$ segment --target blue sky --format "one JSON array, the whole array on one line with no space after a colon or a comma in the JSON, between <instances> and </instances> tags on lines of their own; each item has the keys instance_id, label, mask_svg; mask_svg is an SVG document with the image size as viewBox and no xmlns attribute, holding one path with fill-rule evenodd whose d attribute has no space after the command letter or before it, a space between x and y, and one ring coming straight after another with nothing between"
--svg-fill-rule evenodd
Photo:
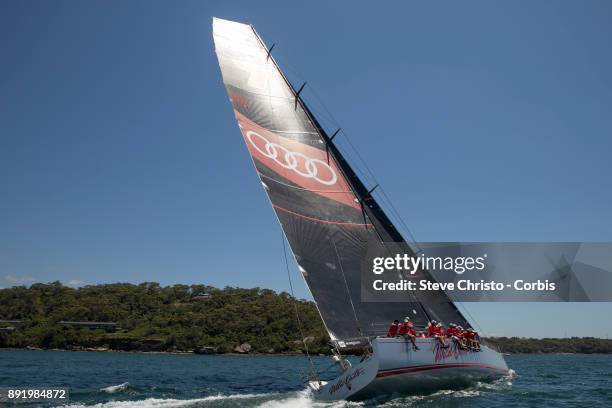
<instances>
[{"instance_id":1,"label":"blue sky","mask_svg":"<svg viewBox=\"0 0 612 408\"><path fill-rule=\"evenodd\" d=\"M0 287L56 280L75 285L117 281L208 284L287 289L279 227L255 175L229 105L212 46L211 16L254 23L268 45L276 41L275 56L294 81L308 80L305 96L314 102L315 92L335 118L332 122L318 102L312 106L330 127L339 122L368 164L418 241L612 241L612 159L612 55L610 49L612 6L606 1L476 2L379 2L374 6L349 2L109 1L3 1L0 6L0 186ZM468 304L468 309L487 333L527 335L612 335L611 303L592 304ZM293 273L298 295L309 296L298 275Z\"/></svg>"}]
</instances>

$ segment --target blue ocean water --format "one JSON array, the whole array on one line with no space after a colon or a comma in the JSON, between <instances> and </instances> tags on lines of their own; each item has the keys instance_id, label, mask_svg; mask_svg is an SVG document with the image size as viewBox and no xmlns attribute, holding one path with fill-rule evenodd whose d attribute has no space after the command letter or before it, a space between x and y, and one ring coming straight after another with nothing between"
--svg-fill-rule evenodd
<instances>
[{"instance_id":1,"label":"blue ocean water","mask_svg":"<svg viewBox=\"0 0 612 408\"><path fill-rule=\"evenodd\" d=\"M37 351L0 350L0 387L56 386L70 387L70 401L60 406L112 408L153 407L158 408L181 407L328 407L378 406L393 407L567 407L612 406L612 355L514 355L506 357L508 365L517 373L494 383L478 383L467 389L455 390L443 390L430 394L408 396L385 401L320 403L312 400L300 378L300 370L306 371L306 360L302 357L286 356L211 356L125 353ZM326 357L315 357L317 366L324 367L330 363ZM59 406L53 403L43 405L37 403L29 406Z\"/></svg>"}]
</instances>

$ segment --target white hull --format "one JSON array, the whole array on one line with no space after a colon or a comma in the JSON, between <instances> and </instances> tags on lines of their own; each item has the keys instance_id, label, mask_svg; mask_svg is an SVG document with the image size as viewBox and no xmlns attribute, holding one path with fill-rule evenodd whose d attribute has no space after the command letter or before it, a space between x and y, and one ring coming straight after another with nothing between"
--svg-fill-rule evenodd
<instances>
[{"instance_id":1,"label":"white hull","mask_svg":"<svg viewBox=\"0 0 612 408\"><path fill-rule=\"evenodd\" d=\"M354 366L332 381L310 383L315 398L322 400L357 400L427 391L467 385L477 380L492 380L508 374L508 368L501 354L483 345L481 352L461 350L449 341L450 348L441 348L435 339L417 339L418 351L413 351L411 343L401 338L377 338L372 341L373 353L369 358Z\"/></svg>"}]
</instances>

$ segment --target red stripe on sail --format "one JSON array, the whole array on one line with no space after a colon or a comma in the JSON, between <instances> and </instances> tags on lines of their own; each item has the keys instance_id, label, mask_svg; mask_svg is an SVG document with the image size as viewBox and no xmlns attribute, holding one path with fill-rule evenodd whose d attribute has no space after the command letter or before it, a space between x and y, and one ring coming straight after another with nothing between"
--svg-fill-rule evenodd
<instances>
[{"instance_id":1,"label":"red stripe on sail","mask_svg":"<svg viewBox=\"0 0 612 408\"><path fill-rule=\"evenodd\" d=\"M326 151L308 145L277 134L258 125L239 112L235 110L235 114L248 149L252 157L276 173L300 187L330 199L355 208L360 208L355 196L351 190L341 171L331 156L328 163Z\"/></svg>"}]
</instances>

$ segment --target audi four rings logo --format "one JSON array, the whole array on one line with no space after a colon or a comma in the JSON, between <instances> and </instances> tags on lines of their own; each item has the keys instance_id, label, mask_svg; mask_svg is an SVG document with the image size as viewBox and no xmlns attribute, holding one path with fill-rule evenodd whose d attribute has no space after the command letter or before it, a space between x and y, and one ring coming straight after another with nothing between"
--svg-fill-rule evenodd
<instances>
[{"instance_id":1,"label":"audi four rings logo","mask_svg":"<svg viewBox=\"0 0 612 408\"><path fill-rule=\"evenodd\" d=\"M266 157L272 159L282 167L295 172L301 176L307 178L312 178L320 183L328 186L335 184L337 180L337 176L335 172L328 164L321 160L311 158L302 153L289 150L281 145L269 141L264 137L257 133L250 130L246 132L246 136L250 144L260 153ZM323 178L319 177L319 168L326 168L331 176ZM298 158L303 158L305 171L298 168ZM254 141L259 139L260 143L265 143L263 150Z\"/></svg>"}]
</instances>

